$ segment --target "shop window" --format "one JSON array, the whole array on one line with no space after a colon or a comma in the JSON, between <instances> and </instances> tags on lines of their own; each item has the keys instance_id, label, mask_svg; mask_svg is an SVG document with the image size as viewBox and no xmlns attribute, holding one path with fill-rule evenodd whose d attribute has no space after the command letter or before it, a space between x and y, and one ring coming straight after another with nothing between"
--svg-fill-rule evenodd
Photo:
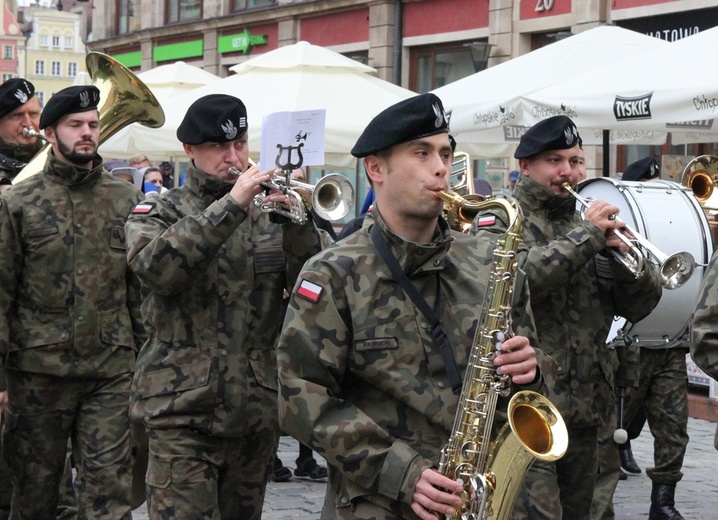
<instances>
[{"instance_id":1,"label":"shop window","mask_svg":"<svg viewBox=\"0 0 718 520\"><path fill-rule=\"evenodd\" d=\"M277 4L277 0L233 0L233 10L235 11L275 5Z\"/></svg>"},{"instance_id":2,"label":"shop window","mask_svg":"<svg viewBox=\"0 0 718 520\"><path fill-rule=\"evenodd\" d=\"M118 25L117 30L117 34L125 34L134 32L140 30L141 7L140 0L117 0L117 21Z\"/></svg>"},{"instance_id":3,"label":"shop window","mask_svg":"<svg viewBox=\"0 0 718 520\"><path fill-rule=\"evenodd\" d=\"M202 5L200 0L166 0L166 17L168 23L201 19L201 9Z\"/></svg>"},{"instance_id":4,"label":"shop window","mask_svg":"<svg viewBox=\"0 0 718 520\"><path fill-rule=\"evenodd\" d=\"M449 45L424 47L412 49L411 60L410 89L420 93L424 93L440 87L470 75L476 71L469 48L462 43Z\"/></svg>"}]
</instances>

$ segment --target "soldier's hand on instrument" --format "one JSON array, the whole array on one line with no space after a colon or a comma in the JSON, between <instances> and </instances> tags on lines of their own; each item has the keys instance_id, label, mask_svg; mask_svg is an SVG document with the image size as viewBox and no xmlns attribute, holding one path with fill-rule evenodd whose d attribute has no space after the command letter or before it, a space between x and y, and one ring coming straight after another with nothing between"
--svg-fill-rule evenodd
<instances>
[{"instance_id":1,"label":"soldier's hand on instrument","mask_svg":"<svg viewBox=\"0 0 718 520\"><path fill-rule=\"evenodd\" d=\"M463 490L462 485L455 481L443 475L437 471L429 468L423 471L416 485L411 506L413 511L421 518L427 520L437 520L434 511L448 515L453 514L455 507L462 505L462 500L459 495Z\"/></svg>"},{"instance_id":2,"label":"soldier's hand on instrument","mask_svg":"<svg viewBox=\"0 0 718 520\"><path fill-rule=\"evenodd\" d=\"M535 350L530 344L528 338L521 336L514 336L503 341L501 345L501 350L499 355L494 359L494 363L499 369L500 374L510 376L512 381L517 384L528 384L534 382L536 375L537 363Z\"/></svg>"},{"instance_id":3,"label":"soldier's hand on instrument","mask_svg":"<svg viewBox=\"0 0 718 520\"><path fill-rule=\"evenodd\" d=\"M252 202L255 196L262 192L263 188L261 184L268 181L272 175L272 170L260 171L258 165L253 165L238 177L230 192L230 194L235 200L239 206L246 210Z\"/></svg>"},{"instance_id":4,"label":"soldier's hand on instrument","mask_svg":"<svg viewBox=\"0 0 718 520\"><path fill-rule=\"evenodd\" d=\"M623 224L616 217L619 212L619 208L603 200L595 200L586 210L584 219L593 223L603 231L604 233L610 229L620 228Z\"/></svg>"}]
</instances>

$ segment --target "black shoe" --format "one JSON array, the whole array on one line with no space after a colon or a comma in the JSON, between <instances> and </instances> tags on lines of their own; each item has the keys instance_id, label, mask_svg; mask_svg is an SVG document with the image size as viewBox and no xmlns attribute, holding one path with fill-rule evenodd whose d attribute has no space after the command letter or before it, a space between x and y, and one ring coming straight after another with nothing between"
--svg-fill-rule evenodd
<instances>
[{"instance_id":1,"label":"black shoe","mask_svg":"<svg viewBox=\"0 0 718 520\"><path fill-rule=\"evenodd\" d=\"M270 476L270 480L273 482L285 482L290 480L292 476L292 471L288 468L283 466L282 462L279 458L275 458L274 467Z\"/></svg>"},{"instance_id":2,"label":"black shoe","mask_svg":"<svg viewBox=\"0 0 718 520\"><path fill-rule=\"evenodd\" d=\"M627 480L628 478L627 474L622 470L624 469L619 469L619 481Z\"/></svg>"},{"instance_id":3,"label":"black shoe","mask_svg":"<svg viewBox=\"0 0 718 520\"><path fill-rule=\"evenodd\" d=\"M627 474L632 475L637 475L642 473L641 468L637 464L633 456L631 448L621 449L619 447L620 463L621 467Z\"/></svg>"},{"instance_id":4,"label":"black shoe","mask_svg":"<svg viewBox=\"0 0 718 520\"><path fill-rule=\"evenodd\" d=\"M297 460L297 467L294 471L294 475L298 477L308 478L312 480L321 480L326 479L328 474L326 468L318 465L314 458L306 458L308 459Z\"/></svg>"},{"instance_id":5,"label":"black shoe","mask_svg":"<svg viewBox=\"0 0 718 520\"><path fill-rule=\"evenodd\" d=\"M675 509L674 495L676 484L665 484L653 483L652 487L651 502L649 513L649 520L685 520L683 516Z\"/></svg>"}]
</instances>

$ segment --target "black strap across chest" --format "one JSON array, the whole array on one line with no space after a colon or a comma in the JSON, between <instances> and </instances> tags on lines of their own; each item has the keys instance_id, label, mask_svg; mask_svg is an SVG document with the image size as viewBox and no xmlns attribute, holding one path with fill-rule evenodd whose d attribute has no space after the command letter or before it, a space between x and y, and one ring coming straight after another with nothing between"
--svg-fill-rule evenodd
<instances>
[{"instance_id":1,"label":"black strap across chest","mask_svg":"<svg viewBox=\"0 0 718 520\"><path fill-rule=\"evenodd\" d=\"M431 334L437 345L453 392L457 395L461 392L462 380L454 357L449 338L437 314L419 293L403 271L398 261L391 252L390 248L377 225L373 225L370 234L374 246L380 256L390 270L395 280L402 288L405 293L418 308L430 324L431 328ZM437 289L437 306L438 306L440 291ZM437 286L439 281L437 273Z\"/></svg>"}]
</instances>

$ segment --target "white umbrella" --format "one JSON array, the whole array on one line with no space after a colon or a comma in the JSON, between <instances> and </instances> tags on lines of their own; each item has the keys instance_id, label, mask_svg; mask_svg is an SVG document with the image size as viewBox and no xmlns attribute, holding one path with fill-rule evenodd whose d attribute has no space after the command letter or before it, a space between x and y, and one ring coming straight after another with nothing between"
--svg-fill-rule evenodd
<instances>
[{"instance_id":1,"label":"white umbrella","mask_svg":"<svg viewBox=\"0 0 718 520\"><path fill-rule=\"evenodd\" d=\"M566 104L543 110L527 110L522 103L523 97L540 88L554 86L600 64L617 61L629 56L639 56L653 49L668 47L667 42L632 31L614 26L600 26L569 37L434 90L451 114L451 129L459 142L492 143L517 143L524 130L538 121L557 114L565 114L574 119L576 115L572 105ZM663 142L666 134L662 132L652 133L633 133L614 134L612 141L616 143ZM601 144L601 126L595 133L590 125L583 125L577 121L579 129L586 138L587 144Z\"/></svg>"},{"instance_id":2,"label":"white umbrella","mask_svg":"<svg viewBox=\"0 0 718 520\"><path fill-rule=\"evenodd\" d=\"M149 129L138 125L124 135L122 141L114 137L103 144L102 153L113 157L123 157L141 151L151 157L176 157L185 155L174 134L190 104L197 99L208 94L225 93L240 97L247 107L248 113L250 148L255 159L261 143L262 117L273 112L326 109L325 134L325 166L346 169L355 167L356 162L349 152L373 116L390 105L413 96L413 92L373 76L374 69L326 49L303 42L292 45L281 47L233 67L236 74L177 97L165 103L166 124L160 129Z\"/></svg>"},{"instance_id":3,"label":"white umbrella","mask_svg":"<svg viewBox=\"0 0 718 520\"><path fill-rule=\"evenodd\" d=\"M220 77L201 68L187 63L183 61L177 61L173 63L162 65L146 71L138 73L137 77L147 85L160 102L167 100L175 96L207 84L213 83L220 80Z\"/></svg>"},{"instance_id":4,"label":"white umbrella","mask_svg":"<svg viewBox=\"0 0 718 520\"><path fill-rule=\"evenodd\" d=\"M677 132L701 132L707 135L718 132L714 120L718 113L718 70L705 64L705 51L718 47L718 28L712 28L642 54L636 59L604 64L564 82L530 93L524 102L524 111L549 110L562 105L570 106L574 120L579 127L588 126L615 129L638 129Z\"/></svg>"}]
</instances>

